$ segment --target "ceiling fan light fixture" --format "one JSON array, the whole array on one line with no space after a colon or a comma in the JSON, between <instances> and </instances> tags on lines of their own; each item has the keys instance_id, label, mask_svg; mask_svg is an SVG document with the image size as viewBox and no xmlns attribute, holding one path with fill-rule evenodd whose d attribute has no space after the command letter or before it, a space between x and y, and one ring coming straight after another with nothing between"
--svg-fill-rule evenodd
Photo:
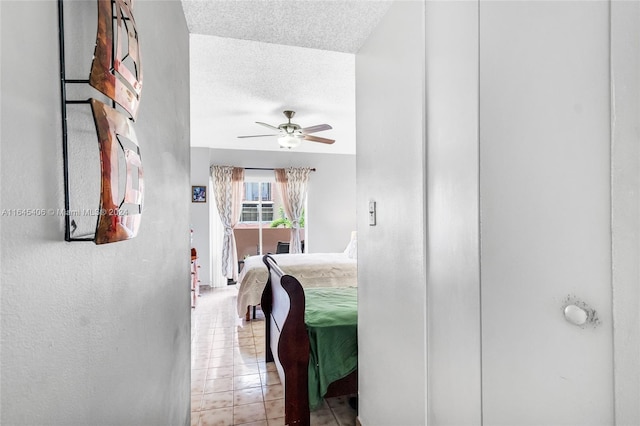
<instances>
[{"instance_id":1,"label":"ceiling fan light fixture","mask_svg":"<svg viewBox=\"0 0 640 426\"><path fill-rule=\"evenodd\" d=\"M291 123L291 119L296 112L289 110L283 112L289 121L276 126L262 122L255 122L258 124L277 132L276 134L269 134L242 136L238 136L238 138L269 137L276 136L280 147L289 149L298 147L301 143L303 139L310 142L315 142L327 144L333 144L336 140L316 136L310 134L322 131L333 129L329 124L320 124L312 126L303 127L295 123Z\"/></svg>"},{"instance_id":2,"label":"ceiling fan light fixture","mask_svg":"<svg viewBox=\"0 0 640 426\"><path fill-rule=\"evenodd\" d=\"M300 145L305 135L300 135L286 134L277 138L279 145L283 148L290 148L288 149L294 148Z\"/></svg>"}]
</instances>

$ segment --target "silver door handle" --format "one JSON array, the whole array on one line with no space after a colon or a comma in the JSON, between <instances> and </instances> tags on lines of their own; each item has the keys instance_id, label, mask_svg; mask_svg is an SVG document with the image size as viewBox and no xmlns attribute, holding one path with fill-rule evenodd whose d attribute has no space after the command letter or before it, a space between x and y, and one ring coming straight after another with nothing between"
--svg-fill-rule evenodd
<instances>
[{"instance_id":1,"label":"silver door handle","mask_svg":"<svg viewBox=\"0 0 640 426\"><path fill-rule=\"evenodd\" d=\"M566 306L564 310L565 319L571 323L578 326L583 325L587 322L588 317L588 313L583 309L573 304L569 304L571 305Z\"/></svg>"}]
</instances>

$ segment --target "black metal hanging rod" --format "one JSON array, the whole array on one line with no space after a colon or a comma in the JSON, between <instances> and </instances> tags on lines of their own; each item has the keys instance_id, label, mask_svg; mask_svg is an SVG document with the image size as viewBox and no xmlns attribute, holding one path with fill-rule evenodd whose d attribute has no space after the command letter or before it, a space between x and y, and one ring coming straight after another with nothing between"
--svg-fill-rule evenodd
<instances>
[{"instance_id":1,"label":"black metal hanging rod","mask_svg":"<svg viewBox=\"0 0 640 426\"><path fill-rule=\"evenodd\" d=\"M59 54L61 86L62 139L63 159L64 200L65 211L70 211L69 192L69 176L67 130L67 107L66 84L65 52L64 31L64 21L63 0L58 0L58 13L59 35ZM65 241L71 241L70 228L70 220L68 215L65 215Z\"/></svg>"}]
</instances>

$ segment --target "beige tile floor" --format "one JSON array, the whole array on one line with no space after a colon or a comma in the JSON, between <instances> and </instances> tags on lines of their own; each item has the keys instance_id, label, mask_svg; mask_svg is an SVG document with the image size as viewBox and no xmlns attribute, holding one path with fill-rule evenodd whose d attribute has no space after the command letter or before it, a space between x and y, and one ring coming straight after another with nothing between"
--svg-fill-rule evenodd
<instances>
[{"instance_id":1,"label":"beige tile floor","mask_svg":"<svg viewBox=\"0 0 640 426\"><path fill-rule=\"evenodd\" d=\"M237 289L233 285L225 288L208 289L203 287L196 307L192 312L191 426L231 425L262 426L284 425L284 408L283 389L273 363L264 363L264 317L259 309L256 319L248 322L238 317L236 310ZM315 426L355 426L356 411L350 408L345 397L327 399L321 407L311 413L311 424Z\"/></svg>"}]
</instances>

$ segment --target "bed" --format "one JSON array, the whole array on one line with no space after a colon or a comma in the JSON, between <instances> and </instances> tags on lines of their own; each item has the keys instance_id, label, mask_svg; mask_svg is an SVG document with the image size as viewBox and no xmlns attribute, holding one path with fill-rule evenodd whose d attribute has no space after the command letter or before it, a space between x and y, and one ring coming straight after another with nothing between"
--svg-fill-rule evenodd
<instances>
[{"instance_id":1,"label":"bed","mask_svg":"<svg viewBox=\"0 0 640 426\"><path fill-rule=\"evenodd\" d=\"M354 255L347 250L342 253L281 254L270 255L287 274L294 275L300 282L304 288L321 287L357 287L357 261ZM261 256L252 256L245 259L243 268L240 274L236 285L238 289L237 304L237 310L240 317L244 316L246 320L250 320L250 308L259 305L268 276L268 272Z\"/></svg>"},{"instance_id":2,"label":"bed","mask_svg":"<svg viewBox=\"0 0 640 426\"><path fill-rule=\"evenodd\" d=\"M261 302L265 317L266 362L274 362L284 388L285 400L285 425L310 425L310 411L320 404L324 397L357 394L357 287L304 288L294 276L285 274L274 260L275 256L265 255L263 260L269 271Z\"/></svg>"}]
</instances>

